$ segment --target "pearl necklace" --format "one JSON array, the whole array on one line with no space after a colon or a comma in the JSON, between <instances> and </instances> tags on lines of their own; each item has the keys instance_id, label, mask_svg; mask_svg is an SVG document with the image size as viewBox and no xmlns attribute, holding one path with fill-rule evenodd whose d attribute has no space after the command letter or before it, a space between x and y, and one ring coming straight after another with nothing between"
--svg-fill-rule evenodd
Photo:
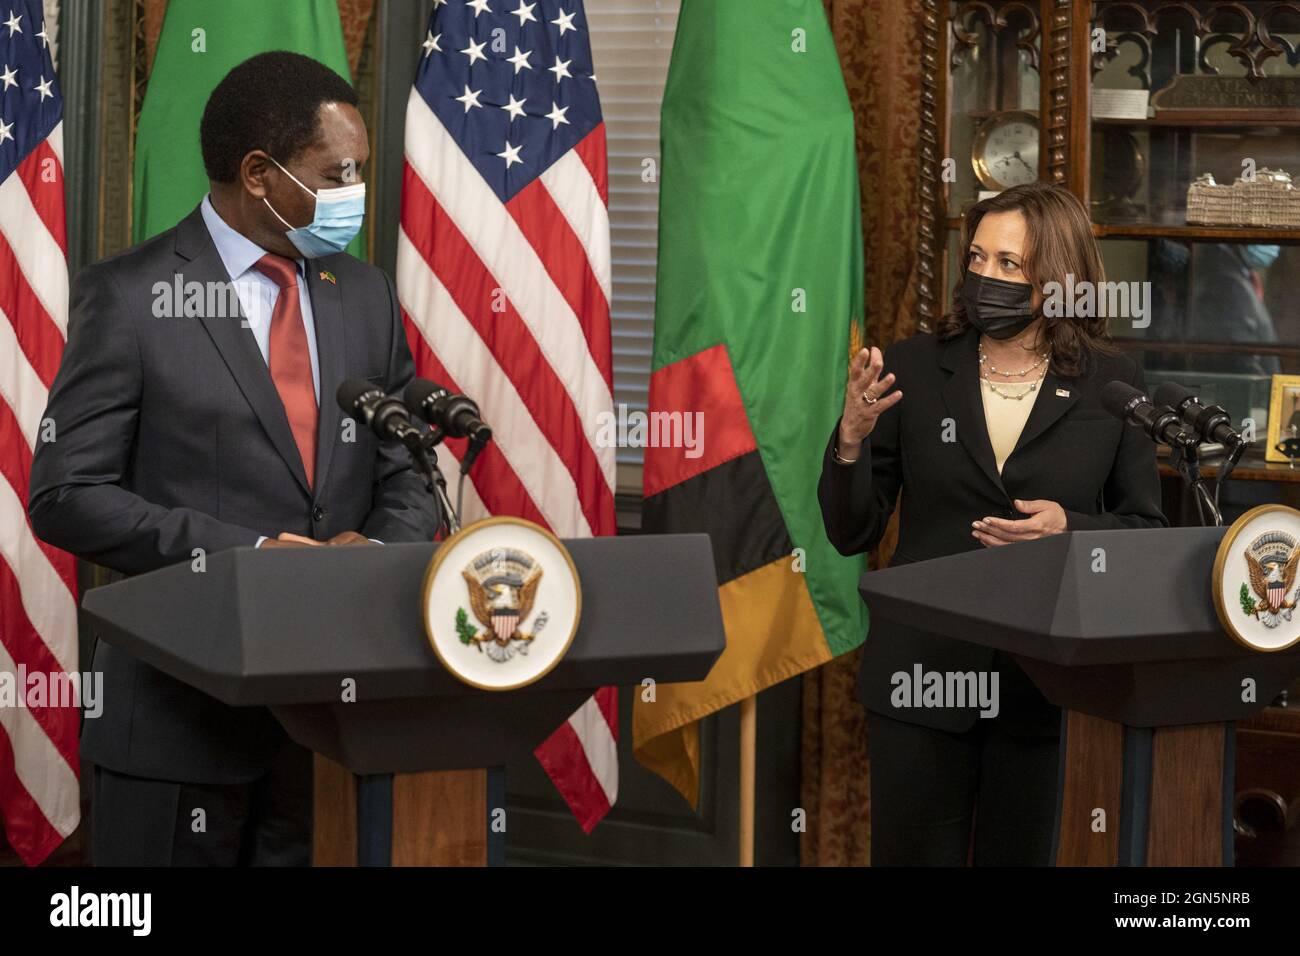
<instances>
[{"instance_id":1,"label":"pearl necklace","mask_svg":"<svg viewBox=\"0 0 1300 956\"><path fill-rule=\"evenodd\" d=\"M982 366L986 366L988 373L1009 377L1025 375L1041 366L1048 357L1047 353L1040 354L1038 360L1026 369L1015 372L1000 371L987 360L982 343L979 344L979 362Z\"/></svg>"},{"instance_id":2,"label":"pearl necklace","mask_svg":"<svg viewBox=\"0 0 1300 956\"><path fill-rule=\"evenodd\" d=\"M998 372L986 359L981 342L979 349L979 361L981 365L980 377L988 386L992 393L1004 399L1023 400L1026 396L1035 392L1045 377L1048 368L1042 364L1047 356L1041 356L1038 362L1024 371L1016 373L1008 372ZM1005 375L1021 375L1026 374L1039 366L1043 366L1042 370L1036 380L1025 383L1002 383L1003 386L1014 384L1028 386L1021 392L1004 392L1000 390L999 384L992 381L982 366L987 364L989 373Z\"/></svg>"}]
</instances>

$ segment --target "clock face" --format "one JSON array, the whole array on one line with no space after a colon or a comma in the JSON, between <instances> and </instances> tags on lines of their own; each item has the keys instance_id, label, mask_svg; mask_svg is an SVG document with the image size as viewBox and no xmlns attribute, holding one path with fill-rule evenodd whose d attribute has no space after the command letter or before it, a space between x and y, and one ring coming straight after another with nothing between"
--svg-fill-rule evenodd
<instances>
[{"instance_id":1,"label":"clock face","mask_svg":"<svg viewBox=\"0 0 1300 956\"><path fill-rule=\"evenodd\" d=\"M973 159L975 170L981 182L986 188L1000 190L1037 180L1039 136L1037 124L1031 114L1018 113L992 117L980 131L974 144Z\"/></svg>"}]
</instances>

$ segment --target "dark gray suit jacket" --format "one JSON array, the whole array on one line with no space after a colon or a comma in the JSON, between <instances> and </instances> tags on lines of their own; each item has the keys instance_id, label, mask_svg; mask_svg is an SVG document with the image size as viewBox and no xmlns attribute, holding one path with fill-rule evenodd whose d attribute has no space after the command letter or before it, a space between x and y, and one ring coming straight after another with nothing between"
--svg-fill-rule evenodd
<instances>
[{"instance_id":1,"label":"dark gray suit jacket","mask_svg":"<svg viewBox=\"0 0 1300 956\"><path fill-rule=\"evenodd\" d=\"M436 506L401 449L383 445L358 423L353 441L344 441L343 416L333 396L342 380L365 377L390 392L402 390L414 372L393 284L384 272L345 254L306 263L318 348L321 399L315 489L311 490L270 372L252 334L239 317L155 317L156 282L229 283L222 261L197 208L172 230L80 271L72 286L68 341L45 414L54 424L55 441L38 444L33 461L28 516L42 540L123 574L134 575L229 548L248 547L284 531L325 539L349 529L384 542L430 540L439 522ZM204 783L241 783L262 775L286 737L267 709L228 707L105 643L98 643L92 667L104 674L104 713L84 723L82 754L103 767L140 776ZM328 269L337 283L320 278Z\"/></svg>"}]
</instances>

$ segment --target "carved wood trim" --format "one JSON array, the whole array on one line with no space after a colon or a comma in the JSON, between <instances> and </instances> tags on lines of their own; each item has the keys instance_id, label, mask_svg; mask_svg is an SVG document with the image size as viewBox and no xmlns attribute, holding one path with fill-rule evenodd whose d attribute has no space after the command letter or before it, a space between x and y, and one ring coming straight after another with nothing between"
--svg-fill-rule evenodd
<instances>
[{"instance_id":1,"label":"carved wood trim","mask_svg":"<svg viewBox=\"0 0 1300 956\"><path fill-rule=\"evenodd\" d=\"M1300 53L1287 37L1271 35L1270 24L1280 13L1287 12L1300 16L1300 3L1295 0L1278 0L1258 13L1237 0L1216 0L1203 11L1188 0L1168 0L1152 5L1126 0L1098 0L1095 4L1095 24L1104 27L1118 14L1141 25L1133 30L1151 41L1156 37L1158 20L1171 13L1190 19L1195 35L1202 41L1211 38L1232 39L1227 51L1246 68L1246 77L1252 84L1265 78L1263 65L1274 56L1285 56L1289 63L1296 63ZM1115 53L1108 38L1106 52L1092 55L1092 72L1097 72ZM1200 67L1204 73L1218 72L1201 58ZM1222 30L1225 21L1240 25L1238 30Z\"/></svg>"},{"instance_id":2,"label":"carved wood trim","mask_svg":"<svg viewBox=\"0 0 1300 956\"><path fill-rule=\"evenodd\" d=\"M922 24L920 144L918 178L919 205L918 214L918 279L917 300L918 326L921 331L930 332L943 309L942 281L947 233L946 225L947 189L942 180L942 166L947 138L948 112L944 46L949 26L948 0L920 0Z\"/></svg>"},{"instance_id":3,"label":"carved wood trim","mask_svg":"<svg viewBox=\"0 0 1300 956\"><path fill-rule=\"evenodd\" d=\"M1040 57L1038 45L1041 29L1038 13L1032 5L1022 0L1012 0L995 8L986 0L966 0L960 3L952 15L951 24L954 39L950 59L950 68L956 69L967 52L975 47L978 41L978 34L964 29L963 24L972 15L986 24L993 34L1008 27L1008 13L1021 12L1028 18L1030 27L1029 31L1016 35L1016 46L1027 53L1030 66L1036 71L1040 71Z\"/></svg>"},{"instance_id":4,"label":"carved wood trim","mask_svg":"<svg viewBox=\"0 0 1300 956\"><path fill-rule=\"evenodd\" d=\"M1047 27L1044 39L1046 68L1041 87L1040 156L1040 180L1054 184L1065 184L1068 178L1070 150L1069 132L1070 112L1070 60L1072 7L1071 0L1045 0L1051 7L1046 19Z\"/></svg>"}]
</instances>

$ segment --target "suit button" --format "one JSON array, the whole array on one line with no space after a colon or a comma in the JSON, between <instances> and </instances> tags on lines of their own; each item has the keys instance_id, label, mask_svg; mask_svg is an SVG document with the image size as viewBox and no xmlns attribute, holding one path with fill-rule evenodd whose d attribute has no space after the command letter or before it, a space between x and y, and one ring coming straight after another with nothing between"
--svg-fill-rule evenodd
<instances>
[{"instance_id":1,"label":"suit button","mask_svg":"<svg viewBox=\"0 0 1300 956\"><path fill-rule=\"evenodd\" d=\"M316 506L312 513L313 520L317 522L322 521L327 511L321 506Z\"/></svg>"}]
</instances>

